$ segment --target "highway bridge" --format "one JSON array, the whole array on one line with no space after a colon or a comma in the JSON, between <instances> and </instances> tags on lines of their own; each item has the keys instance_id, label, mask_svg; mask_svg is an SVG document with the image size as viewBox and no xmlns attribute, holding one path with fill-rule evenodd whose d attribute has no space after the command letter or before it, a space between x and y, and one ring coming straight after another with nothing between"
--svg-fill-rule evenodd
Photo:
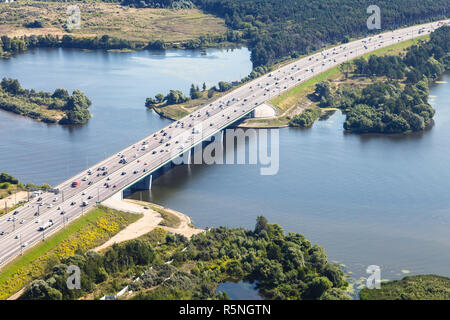
<instances>
[{"instance_id":1,"label":"highway bridge","mask_svg":"<svg viewBox=\"0 0 450 320\"><path fill-rule=\"evenodd\" d=\"M368 52L429 33L450 20L446 20L387 32L333 47L289 63L276 70L244 84L213 102L153 133L143 139L98 163L55 187L59 191L58 194L47 192L33 199L15 211L0 217L0 266L63 227L69 222L79 217L98 203L114 195L121 196L124 190L137 184L141 187L150 188L153 173L176 158L188 154L197 145L219 133L242 118L250 114L261 104L328 69ZM51 220L53 225L40 232L39 227ZM73 187L73 181L81 181L80 185Z\"/></svg>"}]
</instances>

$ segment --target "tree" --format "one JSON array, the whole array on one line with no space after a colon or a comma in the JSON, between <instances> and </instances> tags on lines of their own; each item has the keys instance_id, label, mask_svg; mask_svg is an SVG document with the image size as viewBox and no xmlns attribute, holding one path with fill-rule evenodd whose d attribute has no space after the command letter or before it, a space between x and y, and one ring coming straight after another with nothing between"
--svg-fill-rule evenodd
<instances>
[{"instance_id":1,"label":"tree","mask_svg":"<svg viewBox=\"0 0 450 320\"><path fill-rule=\"evenodd\" d=\"M202 90L205 91L206 89L206 83L204 82L202 86Z\"/></svg>"},{"instance_id":2,"label":"tree","mask_svg":"<svg viewBox=\"0 0 450 320\"><path fill-rule=\"evenodd\" d=\"M66 113L66 117L60 120L60 123L65 124L84 124L90 119L91 115L88 109L92 102L86 97L82 91L78 90L74 90L71 97L68 100L66 107L67 112Z\"/></svg>"},{"instance_id":3,"label":"tree","mask_svg":"<svg viewBox=\"0 0 450 320\"><path fill-rule=\"evenodd\" d=\"M146 98L145 105L148 108L156 104L156 100L150 97L148 98Z\"/></svg>"},{"instance_id":4,"label":"tree","mask_svg":"<svg viewBox=\"0 0 450 320\"><path fill-rule=\"evenodd\" d=\"M345 79L348 79L348 74L350 71L352 67L352 66L350 62L345 62L339 65L339 70L345 74Z\"/></svg>"},{"instance_id":5,"label":"tree","mask_svg":"<svg viewBox=\"0 0 450 320\"><path fill-rule=\"evenodd\" d=\"M302 297L305 299L312 300L316 300L320 298L326 291L332 288L332 283L328 278L324 277L317 277L312 280L312 281L308 283L305 291Z\"/></svg>"},{"instance_id":6,"label":"tree","mask_svg":"<svg viewBox=\"0 0 450 320\"><path fill-rule=\"evenodd\" d=\"M179 90L170 90L169 94L165 97L165 101L166 100L168 104L177 104L185 102L189 99L188 98L184 96L184 94Z\"/></svg>"},{"instance_id":7,"label":"tree","mask_svg":"<svg viewBox=\"0 0 450 320\"><path fill-rule=\"evenodd\" d=\"M56 89L51 97L65 100L69 99L70 95L66 89L64 89L58 88L60 89Z\"/></svg>"},{"instance_id":8,"label":"tree","mask_svg":"<svg viewBox=\"0 0 450 320\"><path fill-rule=\"evenodd\" d=\"M155 98L157 103L161 103L164 99L165 98L163 94L159 93L155 95Z\"/></svg>"},{"instance_id":9,"label":"tree","mask_svg":"<svg viewBox=\"0 0 450 320\"><path fill-rule=\"evenodd\" d=\"M256 222L255 228L254 231L256 234L260 234L262 230L267 230L268 226L268 222L266 218L263 216L258 216Z\"/></svg>"},{"instance_id":10,"label":"tree","mask_svg":"<svg viewBox=\"0 0 450 320\"><path fill-rule=\"evenodd\" d=\"M221 80L218 84L220 93L221 92L224 92L230 90L232 87L231 83L222 81Z\"/></svg>"},{"instance_id":11,"label":"tree","mask_svg":"<svg viewBox=\"0 0 450 320\"><path fill-rule=\"evenodd\" d=\"M7 78L3 78L1 84L2 89L12 94L18 94L22 92L23 90L18 80L16 79Z\"/></svg>"}]
</instances>

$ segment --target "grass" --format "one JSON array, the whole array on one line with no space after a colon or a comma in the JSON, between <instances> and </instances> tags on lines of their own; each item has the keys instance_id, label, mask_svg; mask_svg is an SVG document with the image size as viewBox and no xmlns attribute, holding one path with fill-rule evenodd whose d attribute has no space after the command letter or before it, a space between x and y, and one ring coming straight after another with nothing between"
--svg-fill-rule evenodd
<instances>
[{"instance_id":1,"label":"grass","mask_svg":"<svg viewBox=\"0 0 450 320\"><path fill-rule=\"evenodd\" d=\"M450 300L450 278L436 275L418 275L416 276L411 276L405 277L401 280L394 281L381 284L381 289L372 289L372 290L365 288L361 290L360 295L361 300Z\"/></svg>"},{"instance_id":2,"label":"grass","mask_svg":"<svg viewBox=\"0 0 450 320\"><path fill-rule=\"evenodd\" d=\"M102 206L98 206L83 216L75 220L66 227L39 244L26 251L23 256L20 256L13 260L3 267L0 276L0 299L5 299L19 290L34 279L42 275L49 266L58 264L61 259L74 254L77 249L86 251L95 247L106 241L112 236L129 224L139 219L141 215L123 212L107 208Z\"/></svg>"},{"instance_id":3,"label":"grass","mask_svg":"<svg viewBox=\"0 0 450 320\"><path fill-rule=\"evenodd\" d=\"M174 10L170 9L132 8L118 4L90 1L73 1L69 3L25 0L11 3L0 3L0 35L17 36L36 34L49 34L56 35L71 34L75 36L98 36L107 35L127 40L148 42L148 41L161 39L167 42L176 43L196 39L205 34L223 34L227 30L224 20L196 9L190 9ZM69 34L64 28L68 16L66 12L68 5L76 5L80 8L81 20L81 29L73 29ZM39 19L44 22L44 28L26 28L22 25Z\"/></svg>"}]
</instances>

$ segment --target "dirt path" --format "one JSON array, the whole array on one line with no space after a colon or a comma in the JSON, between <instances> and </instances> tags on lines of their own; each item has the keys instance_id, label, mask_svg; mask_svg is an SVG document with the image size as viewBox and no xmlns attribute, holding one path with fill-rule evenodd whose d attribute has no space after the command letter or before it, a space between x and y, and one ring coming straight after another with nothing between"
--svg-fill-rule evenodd
<instances>
[{"instance_id":1,"label":"dirt path","mask_svg":"<svg viewBox=\"0 0 450 320\"><path fill-rule=\"evenodd\" d=\"M163 219L159 213L151 209L144 209L144 206L148 203L130 200L122 200L110 198L103 202L102 204L113 209L135 213L142 213L144 216L115 235L105 243L93 249L95 251L99 252L115 243L119 243L137 238L153 230L157 227L164 229L170 232L183 235L189 238L193 235L204 231L204 230L191 227L190 224L191 222L189 217L181 213L174 210L153 204L150 205L157 207L175 215L180 218L180 225L175 228L160 226L159 224Z\"/></svg>"},{"instance_id":2,"label":"dirt path","mask_svg":"<svg viewBox=\"0 0 450 320\"><path fill-rule=\"evenodd\" d=\"M15 194L9 196L5 198L0 201L0 208L4 210L5 204L6 201L8 208L12 207L15 204L20 202L21 201L27 201L28 199L27 192L25 191L20 191Z\"/></svg>"}]
</instances>

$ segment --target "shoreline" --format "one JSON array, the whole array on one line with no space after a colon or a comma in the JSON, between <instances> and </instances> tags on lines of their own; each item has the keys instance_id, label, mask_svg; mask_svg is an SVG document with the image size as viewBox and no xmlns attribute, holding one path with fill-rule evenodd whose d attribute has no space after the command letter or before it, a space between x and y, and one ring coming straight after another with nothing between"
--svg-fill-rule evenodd
<instances>
[{"instance_id":1,"label":"shoreline","mask_svg":"<svg viewBox=\"0 0 450 320\"><path fill-rule=\"evenodd\" d=\"M157 228L160 228L175 234L180 234L189 239L194 235L206 231L192 226L190 217L180 212L153 203L130 199L121 199L110 198L102 202L103 205L112 209L133 213L141 214L144 216L126 227L104 243L97 247L92 249L97 252L101 252L116 243L120 243L138 238L152 231ZM179 219L179 224L176 226L165 226L160 224L165 220L160 213L155 210L155 208L166 212L175 216Z\"/></svg>"}]
</instances>

